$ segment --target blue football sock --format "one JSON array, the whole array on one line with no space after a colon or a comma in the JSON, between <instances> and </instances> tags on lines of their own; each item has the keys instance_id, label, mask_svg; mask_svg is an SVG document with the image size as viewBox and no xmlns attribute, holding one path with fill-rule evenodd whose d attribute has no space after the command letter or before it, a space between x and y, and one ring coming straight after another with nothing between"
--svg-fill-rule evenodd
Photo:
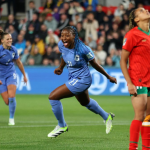
<instances>
[{"instance_id":1,"label":"blue football sock","mask_svg":"<svg viewBox=\"0 0 150 150\"><path fill-rule=\"evenodd\" d=\"M86 104L86 108L87 108L93 112L100 115L104 120L107 120L108 116L108 113L103 110L96 101L90 98L90 102L89 102L87 106Z\"/></svg>"},{"instance_id":2,"label":"blue football sock","mask_svg":"<svg viewBox=\"0 0 150 150\"><path fill-rule=\"evenodd\" d=\"M9 110L10 118L14 118L15 111L16 107L16 100L14 96L13 98L9 98Z\"/></svg>"},{"instance_id":3,"label":"blue football sock","mask_svg":"<svg viewBox=\"0 0 150 150\"><path fill-rule=\"evenodd\" d=\"M66 123L64 119L63 112L63 108L61 102L58 100L49 100L50 103L52 107L52 110L55 116L58 121L58 125L61 127L65 127L66 125Z\"/></svg>"}]
</instances>

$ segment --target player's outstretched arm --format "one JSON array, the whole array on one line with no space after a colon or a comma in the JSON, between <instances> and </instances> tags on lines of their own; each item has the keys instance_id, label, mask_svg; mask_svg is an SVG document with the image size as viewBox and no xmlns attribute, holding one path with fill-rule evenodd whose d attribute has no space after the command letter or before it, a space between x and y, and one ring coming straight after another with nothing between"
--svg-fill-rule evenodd
<instances>
[{"instance_id":1,"label":"player's outstretched arm","mask_svg":"<svg viewBox=\"0 0 150 150\"><path fill-rule=\"evenodd\" d=\"M93 60L89 61L92 67L94 68L99 72L106 76L106 78L110 80L110 82L118 84L117 83L117 82L116 78L112 77L108 74L107 73L103 68L103 67L98 64L95 59L95 57Z\"/></svg>"},{"instance_id":2,"label":"player's outstretched arm","mask_svg":"<svg viewBox=\"0 0 150 150\"><path fill-rule=\"evenodd\" d=\"M18 67L22 73L24 77L24 81L26 84L28 80L27 80L26 76L23 65L19 58L15 60L16 63Z\"/></svg>"},{"instance_id":3,"label":"player's outstretched arm","mask_svg":"<svg viewBox=\"0 0 150 150\"><path fill-rule=\"evenodd\" d=\"M135 86L133 84L129 75L127 67L127 61L130 54L130 52L126 50L122 49L121 57L120 64L122 72L125 78L128 85L128 89L129 93L134 95L135 97L137 95L137 91Z\"/></svg>"},{"instance_id":4,"label":"player's outstretched arm","mask_svg":"<svg viewBox=\"0 0 150 150\"><path fill-rule=\"evenodd\" d=\"M62 59L64 58L61 58L61 62L59 67L54 70L54 73L58 75L62 74L64 68L66 64L64 60Z\"/></svg>"}]
</instances>

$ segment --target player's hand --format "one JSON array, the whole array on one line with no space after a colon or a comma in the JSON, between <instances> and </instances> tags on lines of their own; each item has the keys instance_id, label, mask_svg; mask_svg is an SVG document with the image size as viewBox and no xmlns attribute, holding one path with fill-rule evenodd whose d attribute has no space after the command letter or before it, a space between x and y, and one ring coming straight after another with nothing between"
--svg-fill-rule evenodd
<instances>
[{"instance_id":1,"label":"player's hand","mask_svg":"<svg viewBox=\"0 0 150 150\"><path fill-rule=\"evenodd\" d=\"M24 76L24 81L23 82L27 84L28 79L26 78L28 77Z\"/></svg>"},{"instance_id":2,"label":"player's hand","mask_svg":"<svg viewBox=\"0 0 150 150\"><path fill-rule=\"evenodd\" d=\"M62 74L63 70L64 69L58 68L57 67L54 71L55 74L60 75Z\"/></svg>"},{"instance_id":3,"label":"player's hand","mask_svg":"<svg viewBox=\"0 0 150 150\"><path fill-rule=\"evenodd\" d=\"M0 85L2 85L3 84L1 80L0 81Z\"/></svg>"},{"instance_id":4,"label":"player's hand","mask_svg":"<svg viewBox=\"0 0 150 150\"><path fill-rule=\"evenodd\" d=\"M117 81L116 78L110 76L108 79L111 81L109 82L116 83L117 85Z\"/></svg>"},{"instance_id":5,"label":"player's hand","mask_svg":"<svg viewBox=\"0 0 150 150\"><path fill-rule=\"evenodd\" d=\"M128 83L128 89L129 93L135 96L137 96L137 90L135 86L135 84L134 86L131 82L129 85Z\"/></svg>"}]
</instances>

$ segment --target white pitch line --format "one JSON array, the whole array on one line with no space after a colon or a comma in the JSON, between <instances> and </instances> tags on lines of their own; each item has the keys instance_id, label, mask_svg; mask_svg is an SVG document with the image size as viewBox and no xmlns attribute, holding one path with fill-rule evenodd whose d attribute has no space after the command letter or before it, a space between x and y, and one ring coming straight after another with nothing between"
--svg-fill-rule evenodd
<instances>
[{"instance_id":1,"label":"white pitch line","mask_svg":"<svg viewBox=\"0 0 150 150\"><path fill-rule=\"evenodd\" d=\"M53 126L53 127L57 124L53 125L31 125L17 126L0 126L0 128L29 128L42 127L49 127ZM71 126L100 126L104 125L105 127L105 124L97 124L93 123L95 124L78 124L68 125ZM128 124L113 124L114 126L117 125L130 125Z\"/></svg>"},{"instance_id":2,"label":"white pitch line","mask_svg":"<svg viewBox=\"0 0 150 150\"><path fill-rule=\"evenodd\" d=\"M32 123L30 124L35 123L57 123L57 121L15 121L18 123ZM76 122L81 123L85 123L83 124L88 123L100 123L100 124L104 122L102 121L68 121L66 120L67 123L78 123ZM129 124L132 122L126 121L113 121L113 123L117 123L121 124L119 123L123 124L126 123L124 124Z\"/></svg>"}]
</instances>

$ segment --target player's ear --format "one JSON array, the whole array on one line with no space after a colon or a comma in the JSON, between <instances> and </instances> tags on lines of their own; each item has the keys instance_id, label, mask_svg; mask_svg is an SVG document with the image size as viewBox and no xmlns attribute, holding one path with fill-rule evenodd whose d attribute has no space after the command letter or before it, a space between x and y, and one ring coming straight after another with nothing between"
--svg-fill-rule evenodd
<instances>
[{"instance_id":1,"label":"player's ear","mask_svg":"<svg viewBox=\"0 0 150 150\"><path fill-rule=\"evenodd\" d=\"M1 39L1 43L3 44L3 39Z\"/></svg>"},{"instance_id":2,"label":"player's ear","mask_svg":"<svg viewBox=\"0 0 150 150\"><path fill-rule=\"evenodd\" d=\"M133 20L137 23L139 22L139 18L137 17Z\"/></svg>"},{"instance_id":3,"label":"player's ear","mask_svg":"<svg viewBox=\"0 0 150 150\"><path fill-rule=\"evenodd\" d=\"M75 39L75 35L73 35L73 39Z\"/></svg>"}]
</instances>

